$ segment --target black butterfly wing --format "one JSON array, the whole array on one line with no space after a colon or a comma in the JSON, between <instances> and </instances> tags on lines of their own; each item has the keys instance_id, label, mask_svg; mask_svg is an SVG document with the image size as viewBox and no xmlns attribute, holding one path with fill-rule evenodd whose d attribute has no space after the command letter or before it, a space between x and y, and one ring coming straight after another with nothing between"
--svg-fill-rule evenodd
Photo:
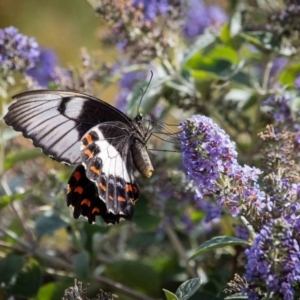
<instances>
[{"instance_id":1,"label":"black butterfly wing","mask_svg":"<svg viewBox=\"0 0 300 300\"><path fill-rule=\"evenodd\" d=\"M84 134L91 128L100 123L111 121L119 121L129 125L132 121L123 113L109 104L89 95L70 91L48 90L38 90L19 94L13 97L16 101L9 108L8 112L4 118L5 122L17 131L21 131L26 138L30 138L35 146L41 148L44 153L58 161L71 165L75 165L81 163L80 145L80 141Z\"/></svg>"},{"instance_id":2,"label":"black butterfly wing","mask_svg":"<svg viewBox=\"0 0 300 300\"><path fill-rule=\"evenodd\" d=\"M88 179L94 182L97 186L99 197L106 205L108 212L118 216L122 216L125 219L132 219L134 212L134 203L138 200L139 190L133 174L132 164L131 147L134 142L134 134L130 134L130 128L123 123L118 122L97 125L89 130L82 139L81 154L82 164L84 165Z\"/></svg>"},{"instance_id":3,"label":"black butterfly wing","mask_svg":"<svg viewBox=\"0 0 300 300\"><path fill-rule=\"evenodd\" d=\"M106 223L110 223L114 224L119 222L120 216L108 212L105 203L99 199L98 190L94 182L89 180L86 175L85 169L82 165L78 165L73 172L68 182L67 205L73 207L73 215L76 220L81 215L87 218L89 223L91 224L95 222L95 216L100 215Z\"/></svg>"}]
</instances>

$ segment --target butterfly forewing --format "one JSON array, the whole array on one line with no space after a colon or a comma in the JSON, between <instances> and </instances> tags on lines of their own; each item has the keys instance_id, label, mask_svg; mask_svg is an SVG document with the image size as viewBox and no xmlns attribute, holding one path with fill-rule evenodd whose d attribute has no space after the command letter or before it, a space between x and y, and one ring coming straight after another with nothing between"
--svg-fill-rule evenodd
<instances>
[{"instance_id":1,"label":"butterfly forewing","mask_svg":"<svg viewBox=\"0 0 300 300\"><path fill-rule=\"evenodd\" d=\"M91 128L97 124L109 121L120 121L129 125L131 120L122 113L107 103L91 96L75 92L39 90L37 91L25 92L14 97L17 101L10 106L8 112L4 118L5 122L17 131L21 131L25 137L30 138L35 146L42 149L44 153L58 161L73 165L80 164L80 140L85 133Z\"/></svg>"}]
</instances>

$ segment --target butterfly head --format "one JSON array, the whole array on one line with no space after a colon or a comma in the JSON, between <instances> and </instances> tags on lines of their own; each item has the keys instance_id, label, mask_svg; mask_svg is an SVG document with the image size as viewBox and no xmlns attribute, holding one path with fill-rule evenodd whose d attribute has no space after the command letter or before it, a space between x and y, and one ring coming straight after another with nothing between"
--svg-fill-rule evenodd
<instances>
[{"instance_id":1,"label":"butterfly head","mask_svg":"<svg viewBox=\"0 0 300 300\"><path fill-rule=\"evenodd\" d=\"M139 113L135 116L134 121L139 124L140 124L143 119L143 117L142 113Z\"/></svg>"}]
</instances>

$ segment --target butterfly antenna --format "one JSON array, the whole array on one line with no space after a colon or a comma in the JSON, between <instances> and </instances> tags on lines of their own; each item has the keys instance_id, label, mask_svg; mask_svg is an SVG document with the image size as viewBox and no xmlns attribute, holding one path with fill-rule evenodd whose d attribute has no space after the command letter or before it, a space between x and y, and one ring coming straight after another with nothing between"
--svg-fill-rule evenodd
<instances>
[{"instance_id":1,"label":"butterfly antenna","mask_svg":"<svg viewBox=\"0 0 300 300\"><path fill-rule=\"evenodd\" d=\"M151 74L151 75L148 83L144 92L143 88L142 90L141 88L142 94L142 95L137 108L137 114L139 114L139 112L140 106L144 96L147 91L147 89L148 89L153 77L153 72L151 71L150 70Z\"/></svg>"}]
</instances>

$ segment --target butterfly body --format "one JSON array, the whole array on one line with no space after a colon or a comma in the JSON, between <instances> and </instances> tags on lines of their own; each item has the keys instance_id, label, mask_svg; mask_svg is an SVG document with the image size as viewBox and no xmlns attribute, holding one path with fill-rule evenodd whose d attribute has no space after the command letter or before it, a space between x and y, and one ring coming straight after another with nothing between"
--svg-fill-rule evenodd
<instances>
[{"instance_id":1,"label":"butterfly body","mask_svg":"<svg viewBox=\"0 0 300 300\"><path fill-rule=\"evenodd\" d=\"M90 223L95 222L95 215L100 215L106 223L114 223L119 222L120 218L131 220L134 213L134 204L137 200L139 195L139 189L133 174L133 164L146 178L151 176L153 169L146 147L149 136L141 124L142 117L140 113L132 120L120 111L107 103L89 95L68 91L57 91L39 90L23 93L15 96L16 102L12 104L4 118L5 122L17 131L21 131L25 137L30 138L35 146L41 148L45 154L60 162L70 165L77 165L68 183L67 205L74 207L74 217L77 218L81 215L87 217Z\"/></svg>"}]
</instances>

